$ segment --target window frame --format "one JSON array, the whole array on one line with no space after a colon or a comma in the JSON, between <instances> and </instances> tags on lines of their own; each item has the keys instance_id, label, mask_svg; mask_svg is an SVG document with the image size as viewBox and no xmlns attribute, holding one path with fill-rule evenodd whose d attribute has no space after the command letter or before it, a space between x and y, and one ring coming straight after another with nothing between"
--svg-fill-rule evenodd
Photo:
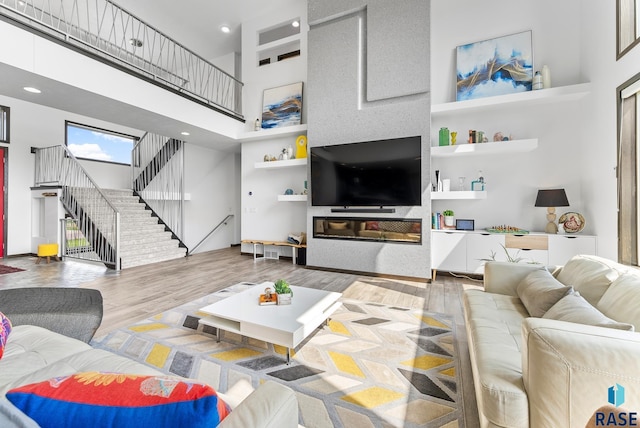
<instances>
[{"instance_id":1,"label":"window frame","mask_svg":"<svg viewBox=\"0 0 640 428\"><path fill-rule=\"evenodd\" d=\"M0 106L0 143L6 144L10 144L10 107L6 106Z\"/></svg>"},{"instance_id":2,"label":"window frame","mask_svg":"<svg viewBox=\"0 0 640 428\"><path fill-rule=\"evenodd\" d=\"M640 72L617 87L617 165L616 169L617 187L617 195L618 251L618 261L626 265L639 266L640 252L639 248L640 238L640 199L637 194L640 186ZM633 92L623 99L624 91L632 88Z\"/></svg>"},{"instance_id":3,"label":"window frame","mask_svg":"<svg viewBox=\"0 0 640 428\"><path fill-rule=\"evenodd\" d=\"M616 0L616 60L618 60L640 43L640 0ZM626 46L622 46L623 43L621 35L623 31L624 31L634 34L633 40L629 42Z\"/></svg>"},{"instance_id":4,"label":"window frame","mask_svg":"<svg viewBox=\"0 0 640 428\"><path fill-rule=\"evenodd\" d=\"M68 149L69 141L69 126L86 129L86 130L99 132L101 133L129 139L132 139L132 151L141 137L107 129L72 121L66 120L65 123L65 145ZM128 162L121 162L78 156L74 154L75 159L119 165L130 166L131 164L131 158L129 158Z\"/></svg>"}]
</instances>

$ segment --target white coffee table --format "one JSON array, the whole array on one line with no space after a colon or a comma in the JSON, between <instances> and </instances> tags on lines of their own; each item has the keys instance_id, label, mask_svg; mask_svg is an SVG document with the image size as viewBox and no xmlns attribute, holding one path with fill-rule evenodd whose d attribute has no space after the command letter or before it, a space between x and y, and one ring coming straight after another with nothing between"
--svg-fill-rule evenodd
<instances>
[{"instance_id":1,"label":"white coffee table","mask_svg":"<svg viewBox=\"0 0 640 428\"><path fill-rule=\"evenodd\" d=\"M245 336L287 347L287 364L290 359L290 350L295 348L319 326L329 318L342 304L338 301L341 293L296 286L290 286L293 292L292 303L288 305L259 305L259 295L264 293L266 287L273 287L273 282L266 282L261 284L257 284L246 290L200 309L207 316L200 319L199 323L217 328L217 341L221 339L221 330L232 332Z\"/></svg>"}]
</instances>

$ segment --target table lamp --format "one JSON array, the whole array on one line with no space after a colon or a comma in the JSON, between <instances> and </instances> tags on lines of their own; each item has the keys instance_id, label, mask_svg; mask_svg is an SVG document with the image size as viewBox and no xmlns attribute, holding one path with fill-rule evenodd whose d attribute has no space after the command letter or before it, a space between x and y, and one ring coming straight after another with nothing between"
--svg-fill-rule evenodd
<instances>
[{"instance_id":1,"label":"table lamp","mask_svg":"<svg viewBox=\"0 0 640 428\"><path fill-rule=\"evenodd\" d=\"M555 222L556 218L555 209L557 207L570 206L564 189L550 189L548 190L539 190L537 196L535 203L535 207L547 207L547 217L548 223L545 229L545 232L551 234L557 234L558 228Z\"/></svg>"}]
</instances>

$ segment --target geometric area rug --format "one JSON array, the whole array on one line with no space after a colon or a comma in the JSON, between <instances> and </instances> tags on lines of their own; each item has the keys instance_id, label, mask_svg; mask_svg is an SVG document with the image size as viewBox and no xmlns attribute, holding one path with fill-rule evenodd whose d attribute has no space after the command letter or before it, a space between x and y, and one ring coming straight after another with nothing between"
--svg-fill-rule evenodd
<instances>
[{"instance_id":1,"label":"geometric area rug","mask_svg":"<svg viewBox=\"0 0 640 428\"><path fill-rule=\"evenodd\" d=\"M455 324L450 316L420 310L383 305L342 298L342 305L332 316L328 325L322 325L292 352L291 363L286 365L286 348L223 331L221 343L215 340L216 328L199 326L198 320L207 315L197 311L202 307L221 300L256 284L240 283L93 340L90 345L131 358L166 373L200 380L223 392L240 379L246 379L255 387L267 380L280 382L295 390L298 399L300 424L306 427L437 427L452 428L464 425L461 406L461 393L458 388L459 364L455 344Z\"/></svg>"}]
</instances>

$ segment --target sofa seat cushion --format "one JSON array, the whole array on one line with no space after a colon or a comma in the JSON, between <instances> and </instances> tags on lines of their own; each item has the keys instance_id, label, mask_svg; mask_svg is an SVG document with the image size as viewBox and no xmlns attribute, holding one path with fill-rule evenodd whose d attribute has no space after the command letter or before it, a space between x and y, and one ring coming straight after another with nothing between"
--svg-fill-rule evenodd
<instances>
[{"instance_id":1,"label":"sofa seat cushion","mask_svg":"<svg viewBox=\"0 0 640 428\"><path fill-rule=\"evenodd\" d=\"M592 305L596 307L599 301L611 283L629 269L611 260L595 256L582 255L578 255L569 260L562 268L556 278L565 285L572 286L578 292Z\"/></svg>"},{"instance_id":2,"label":"sofa seat cushion","mask_svg":"<svg viewBox=\"0 0 640 428\"><path fill-rule=\"evenodd\" d=\"M528 427L528 399L523 385L521 347L521 322L530 315L518 297L489 293L478 290L466 290L463 298L467 332L474 373L476 393L483 416L496 426Z\"/></svg>"},{"instance_id":3,"label":"sofa seat cushion","mask_svg":"<svg viewBox=\"0 0 640 428\"><path fill-rule=\"evenodd\" d=\"M0 383L0 394L4 394L10 389L23 385L40 382L59 376L67 376L79 372L97 371L117 373L129 373L143 375L152 375L161 374L160 372L152 368L124 357L102 350L89 347L89 349L77 351L74 353L44 366L36 367L31 366L30 370L19 377L16 377L7 383ZM4 373L4 368L0 359L0 364Z\"/></svg>"},{"instance_id":4,"label":"sofa seat cushion","mask_svg":"<svg viewBox=\"0 0 640 428\"><path fill-rule=\"evenodd\" d=\"M640 310L637 305L640 300L640 274L636 272L630 272L620 276L611 284L598 303L597 308L607 316L620 322L629 323L635 326L635 331L640 331Z\"/></svg>"},{"instance_id":5,"label":"sofa seat cushion","mask_svg":"<svg viewBox=\"0 0 640 428\"><path fill-rule=\"evenodd\" d=\"M26 375L79 352L92 349L88 344L60 334L52 332L41 327L26 325L14 326L8 339L3 358L0 361L0 390L5 384L10 384Z\"/></svg>"}]
</instances>

